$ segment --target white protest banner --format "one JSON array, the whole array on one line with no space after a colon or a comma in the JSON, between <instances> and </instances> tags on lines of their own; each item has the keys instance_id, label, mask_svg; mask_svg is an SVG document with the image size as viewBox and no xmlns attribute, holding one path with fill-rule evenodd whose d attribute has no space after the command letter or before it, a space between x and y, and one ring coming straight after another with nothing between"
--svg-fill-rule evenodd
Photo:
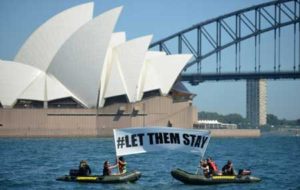
<instances>
[{"instance_id":1,"label":"white protest banner","mask_svg":"<svg viewBox=\"0 0 300 190\"><path fill-rule=\"evenodd\" d=\"M114 129L114 137L116 152L117 156L142 153L154 151L173 150L188 152L199 154L203 156L205 152L210 139L210 131L205 130L187 129L180 128L158 127L143 127L141 128L132 128Z\"/></svg>"}]
</instances>

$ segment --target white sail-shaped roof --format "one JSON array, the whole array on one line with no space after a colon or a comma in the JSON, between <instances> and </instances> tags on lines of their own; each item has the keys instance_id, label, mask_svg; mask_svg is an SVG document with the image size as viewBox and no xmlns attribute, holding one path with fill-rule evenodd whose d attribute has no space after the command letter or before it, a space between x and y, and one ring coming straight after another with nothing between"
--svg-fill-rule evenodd
<instances>
[{"instance_id":1,"label":"white sail-shaped roof","mask_svg":"<svg viewBox=\"0 0 300 190\"><path fill-rule=\"evenodd\" d=\"M71 92L59 81L53 76L50 74L48 74L46 79L46 83L47 91L46 89L47 94L46 96L48 101L59 99L67 97L71 97L82 103L84 105L82 101L77 98L76 95Z\"/></svg>"},{"instance_id":2,"label":"white sail-shaped roof","mask_svg":"<svg viewBox=\"0 0 300 190\"><path fill-rule=\"evenodd\" d=\"M50 19L33 33L24 44L14 59L23 63L0 61L0 101L4 107L11 106L19 99L27 99L41 101L49 101L68 97L72 97L86 107L90 107L103 106L106 98L122 95L126 95L130 103L142 100L144 92L159 89L163 95L167 95L175 82L179 74L191 57L191 55L167 55L163 52L158 52L148 51L148 49L152 36L147 36L127 41L125 32L112 33L122 8L121 7L113 9L104 13L92 20L93 3L88 3L67 10L57 15Z\"/></svg>"},{"instance_id":3,"label":"white sail-shaped roof","mask_svg":"<svg viewBox=\"0 0 300 190\"><path fill-rule=\"evenodd\" d=\"M56 15L50 19L42 25L28 38L19 51L15 57L15 61L31 65L43 71L46 71L50 63L59 49L72 34L76 31L83 25L92 19L93 13L93 4L92 2L73 7L66 10Z\"/></svg>"},{"instance_id":4,"label":"white sail-shaped roof","mask_svg":"<svg viewBox=\"0 0 300 190\"><path fill-rule=\"evenodd\" d=\"M73 94L62 84L53 76L48 74L44 72L41 72L26 88L18 98L21 99L25 99L41 101L49 101L68 97L72 97L80 102L82 102Z\"/></svg>"},{"instance_id":5,"label":"white sail-shaped roof","mask_svg":"<svg viewBox=\"0 0 300 190\"><path fill-rule=\"evenodd\" d=\"M110 40L109 45L109 47L107 48L111 49L125 42L126 42L126 33L124 32L115 32L117 33L113 33Z\"/></svg>"},{"instance_id":6,"label":"white sail-shaped roof","mask_svg":"<svg viewBox=\"0 0 300 190\"><path fill-rule=\"evenodd\" d=\"M148 65L151 60L151 59L163 56L166 56L166 53L164 52L150 51L148 51L146 55L145 60L141 73L139 84L139 88L137 94L137 99L138 101L142 99L143 95L144 92L156 89L159 89L159 82L154 69L153 67L149 67ZM146 87L145 88L146 79L147 75L152 76L151 81L148 81L147 85L150 87ZM147 89L148 88L148 90L144 90Z\"/></svg>"},{"instance_id":7,"label":"white sail-shaped roof","mask_svg":"<svg viewBox=\"0 0 300 190\"><path fill-rule=\"evenodd\" d=\"M8 61L4 61L0 60L0 90L1 88L0 97L1 104L5 107L10 107L14 105L22 93L26 88L36 77L40 75L41 71L35 68L28 65L25 65L20 63Z\"/></svg>"},{"instance_id":8,"label":"white sail-shaped roof","mask_svg":"<svg viewBox=\"0 0 300 190\"><path fill-rule=\"evenodd\" d=\"M19 99L24 99L42 101L46 101L46 74L42 72L26 87L26 88L23 92L19 97Z\"/></svg>"},{"instance_id":9,"label":"white sail-shaped roof","mask_svg":"<svg viewBox=\"0 0 300 190\"><path fill-rule=\"evenodd\" d=\"M107 87L104 93L104 98L107 98L122 95L126 95L126 91L124 83L124 79L122 76L121 68L120 67L120 63L116 54L114 54L111 65L111 71L109 75L108 76L107 85L106 85Z\"/></svg>"},{"instance_id":10,"label":"white sail-shaped roof","mask_svg":"<svg viewBox=\"0 0 300 190\"><path fill-rule=\"evenodd\" d=\"M113 59L111 59L111 69L109 73L109 77L104 94L105 94L105 98L121 95L127 95L130 102L130 95L131 97L131 101L138 101L138 95L139 82L143 76L142 72L144 61L148 54L147 50L152 36L147 36L139 38L124 43L118 46L113 49ZM131 87L132 94L128 93L128 87ZM124 58L126 54L130 58ZM128 73L129 70L132 73ZM131 74L133 76L127 76Z\"/></svg>"},{"instance_id":11,"label":"white sail-shaped roof","mask_svg":"<svg viewBox=\"0 0 300 190\"><path fill-rule=\"evenodd\" d=\"M107 51L103 68L101 76L101 81L99 98L99 102L98 106L102 107L104 105L105 101L105 95L107 90L108 82L109 84L109 79L111 75L111 69L113 64L117 64L115 63L117 62L112 59L116 59L115 54L113 50L113 48L125 42L126 40L126 36L125 32L120 32L116 33L113 33L111 38L110 41ZM118 74L119 76L119 73L115 73Z\"/></svg>"},{"instance_id":12,"label":"white sail-shaped roof","mask_svg":"<svg viewBox=\"0 0 300 190\"><path fill-rule=\"evenodd\" d=\"M147 51L152 38L151 34L150 36L147 36L134 39L120 45L115 48L115 51L118 57L118 60L120 64L120 68L123 84L125 87L127 96L130 102L134 102L137 101L137 94L139 86L140 76Z\"/></svg>"},{"instance_id":13,"label":"white sail-shaped roof","mask_svg":"<svg viewBox=\"0 0 300 190\"><path fill-rule=\"evenodd\" d=\"M163 95L167 95L169 92L178 76L188 61L191 59L192 55L169 55L167 56L158 56L148 60L147 63L147 68L144 87L144 92L156 89L159 87L160 90Z\"/></svg>"},{"instance_id":14,"label":"white sail-shaped roof","mask_svg":"<svg viewBox=\"0 0 300 190\"><path fill-rule=\"evenodd\" d=\"M117 20L122 8L120 7L106 12L85 24L68 39L58 52L51 63L48 71L52 74L68 88L72 92L84 102L89 107L96 106L97 99L100 86L100 79L105 58L110 39Z\"/></svg>"}]
</instances>

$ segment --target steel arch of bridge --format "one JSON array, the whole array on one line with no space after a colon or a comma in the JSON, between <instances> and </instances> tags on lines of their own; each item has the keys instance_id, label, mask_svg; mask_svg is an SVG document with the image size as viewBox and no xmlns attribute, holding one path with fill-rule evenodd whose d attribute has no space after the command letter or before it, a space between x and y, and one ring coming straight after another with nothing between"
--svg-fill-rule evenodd
<instances>
[{"instance_id":1,"label":"steel arch of bridge","mask_svg":"<svg viewBox=\"0 0 300 190\"><path fill-rule=\"evenodd\" d=\"M300 47L300 40L296 41L297 29L300 37L300 0L282 0L278 1L273 1L249 7L202 22L151 44L149 49L157 48L161 51L164 51L168 54L172 54L167 44L169 42L175 41L178 45L176 53L183 54L183 46L185 46L187 51L193 55L193 60L186 65L185 70L194 65L197 64L197 73L191 74L182 74L182 80L189 81L191 82L196 80L196 84L204 80L251 79L253 74L253 79L266 78L300 78L300 52L298 52L298 66L296 63L297 57L296 46ZM281 28L289 25L294 25L294 45L294 59L293 68L288 72L280 72L281 63L280 62L280 54L275 53L280 51L280 44ZM261 34L274 30L274 71L261 73L260 52ZM241 46L241 42L253 37L255 38L255 67L253 73L241 73L241 60L240 56ZM234 45L235 47L235 72L231 73L226 77L221 71L221 50ZM214 54L216 54L216 73L207 78L205 74L201 73L202 67L201 61ZM196 34L196 46L185 36L194 31ZM203 53L203 42L205 41L213 48L210 51ZM210 34L206 29L209 25L213 25L215 29L215 35ZM230 40L226 43L222 43L222 36L225 33ZM249 33L243 34L245 30L250 31ZM228 20L232 20L229 25Z\"/></svg>"}]
</instances>

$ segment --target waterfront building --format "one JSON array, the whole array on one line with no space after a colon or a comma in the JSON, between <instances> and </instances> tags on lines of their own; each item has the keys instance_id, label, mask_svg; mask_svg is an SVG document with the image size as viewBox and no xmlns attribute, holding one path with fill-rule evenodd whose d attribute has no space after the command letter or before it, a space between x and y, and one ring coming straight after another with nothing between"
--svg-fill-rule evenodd
<instances>
[{"instance_id":1,"label":"waterfront building","mask_svg":"<svg viewBox=\"0 0 300 190\"><path fill-rule=\"evenodd\" d=\"M192 126L194 127L192 128L199 129L237 129L237 124L227 123L223 123L216 120L200 120Z\"/></svg>"},{"instance_id":2,"label":"waterfront building","mask_svg":"<svg viewBox=\"0 0 300 190\"><path fill-rule=\"evenodd\" d=\"M267 113L266 106L267 92L266 85L267 87L266 80L247 80L247 107L247 111L246 115L248 120L249 121L251 126L256 127L267 124L266 123L266 117Z\"/></svg>"},{"instance_id":3,"label":"waterfront building","mask_svg":"<svg viewBox=\"0 0 300 190\"><path fill-rule=\"evenodd\" d=\"M152 125L166 125L170 121L174 127L191 128L197 117L197 111L191 102L194 96L177 80L180 73L192 56L187 54L173 55L147 50L153 35L127 40L125 32L114 32L114 28L123 7L115 8L93 18L93 8L94 4L90 2L66 10L52 17L33 32L21 47L14 60L0 60L0 108L0 136L111 136L113 128Z\"/></svg>"}]
</instances>

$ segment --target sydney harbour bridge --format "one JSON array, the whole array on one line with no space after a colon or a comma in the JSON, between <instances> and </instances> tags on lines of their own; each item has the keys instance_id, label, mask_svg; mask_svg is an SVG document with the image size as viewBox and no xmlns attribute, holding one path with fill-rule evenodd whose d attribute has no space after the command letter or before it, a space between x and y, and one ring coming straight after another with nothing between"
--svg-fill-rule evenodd
<instances>
[{"instance_id":1,"label":"sydney harbour bridge","mask_svg":"<svg viewBox=\"0 0 300 190\"><path fill-rule=\"evenodd\" d=\"M181 75L181 81L186 81L193 85L197 85L202 82L212 80L218 81L225 80L247 80L247 118L257 125L265 124L265 121L259 121L260 112L266 108L261 108L261 101L266 101L260 95L264 90L260 82L266 79L300 79L300 0L280 0L260 4L239 10L204 21L162 39L151 44L149 48L172 54L176 54L189 53L193 55L193 59L188 63ZM233 60L230 68L228 62L224 61L223 57L227 57L228 53L232 54ZM243 60L244 52L252 52L247 58L247 64ZM269 58L267 62L263 60L267 53ZM214 59L209 63L204 63L208 59ZM262 50L267 44L268 46L267 51ZM288 51L288 59L283 54ZM252 111L253 116L249 115ZM249 65L249 58L251 60Z\"/></svg>"}]
</instances>

